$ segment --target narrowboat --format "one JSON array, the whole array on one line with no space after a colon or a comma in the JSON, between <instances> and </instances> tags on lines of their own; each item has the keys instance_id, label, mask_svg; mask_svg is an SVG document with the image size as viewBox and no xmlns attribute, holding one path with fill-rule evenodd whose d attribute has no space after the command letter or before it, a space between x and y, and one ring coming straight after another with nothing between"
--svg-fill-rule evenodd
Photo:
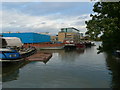
<instances>
[{"instance_id":1,"label":"narrowboat","mask_svg":"<svg viewBox=\"0 0 120 90\"><path fill-rule=\"evenodd\" d=\"M0 48L0 62L14 62L23 60L20 54L20 53L15 50L13 50L5 48Z\"/></svg>"},{"instance_id":2,"label":"narrowboat","mask_svg":"<svg viewBox=\"0 0 120 90\"><path fill-rule=\"evenodd\" d=\"M21 61L25 60L26 57L28 57L33 54L37 51L36 48L29 46L28 48L24 47L20 39L16 37L1 37L0 40L1 41L0 44L0 62L12 62Z\"/></svg>"},{"instance_id":3,"label":"narrowboat","mask_svg":"<svg viewBox=\"0 0 120 90\"><path fill-rule=\"evenodd\" d=\"M15 50L13 50L9 48L7 48L7 44L6 40L2 37L0 37L0 62L13 62L22 60L20 53Z\"/></svg>"}]
</instances>

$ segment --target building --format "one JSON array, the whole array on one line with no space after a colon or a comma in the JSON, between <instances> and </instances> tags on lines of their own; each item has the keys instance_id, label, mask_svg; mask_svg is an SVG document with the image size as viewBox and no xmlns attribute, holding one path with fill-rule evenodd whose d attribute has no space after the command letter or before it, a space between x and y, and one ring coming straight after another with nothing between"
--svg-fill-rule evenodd
<instances>
[{"instance_id":1,"label":"building","mask_svg":"<svg viewBox=\"0 0 120 90\"><path fill-rule=\"evenodd\" d=\"M70 28L62 28L60 32L58 34L58 41L61 42L65 42L63 41L67 39L68 40L72 40L77 43L78 42L80 41L80 34L78 29L72 27Z\"/></svg>"},{"instance_id":2,"label":"building","mask_svg":"<svg viewBox=\"0 0 120 90\"><path fill-rule=\"evenodd\" d=\"M51 40L50 36L48 35L41 34L35 33L31 33L33 32L29 33L2 33L2 36L5 37L17 37L21 39L22 43L26 44L27 43L44 43L52 41Z\"/></svg>"},{"instance_id":3,"label":"building","mask_svg":"<svg viewBox=\"0 0 120 90\"><path fill-rule=\"evenodd\" d=\"M51 36L51 41L54 43L58 42L58 35L54 35L56 36Z\"/></svg>"}]
</instances>

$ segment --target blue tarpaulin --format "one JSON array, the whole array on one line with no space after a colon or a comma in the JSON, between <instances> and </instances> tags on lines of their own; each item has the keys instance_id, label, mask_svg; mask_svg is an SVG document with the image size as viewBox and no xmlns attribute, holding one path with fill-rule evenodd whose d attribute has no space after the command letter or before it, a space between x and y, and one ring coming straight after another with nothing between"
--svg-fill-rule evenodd
<instances>
[{"instance_id":1,"label":"blue tarpaulin","mask_svg":"<svg viewBox=\"0 0 120 90\"><path fill-rule=\"evenodd\" d=\"M37 43L50 42L50 37L51 36L42 34L34 33L2 33L3 37L17 37L21 39L22 43Z\"/></svg>"}]
</instances>

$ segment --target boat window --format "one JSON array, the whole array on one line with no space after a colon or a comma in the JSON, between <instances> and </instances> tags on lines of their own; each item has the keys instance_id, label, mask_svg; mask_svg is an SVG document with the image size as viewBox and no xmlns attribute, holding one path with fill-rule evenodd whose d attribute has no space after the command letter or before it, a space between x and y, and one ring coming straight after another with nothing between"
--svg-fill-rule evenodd
<instances>
[{"instance_id":1,"label":"boat window","mask_svg":"<svg viewBox=\"0 0 120 90\"><path fill-rule=\"evenodd\" d=\"M0 48L3 48L7 46L7 42L4 40L6 39L0 38Z\"/></svg>"}]
</instances>

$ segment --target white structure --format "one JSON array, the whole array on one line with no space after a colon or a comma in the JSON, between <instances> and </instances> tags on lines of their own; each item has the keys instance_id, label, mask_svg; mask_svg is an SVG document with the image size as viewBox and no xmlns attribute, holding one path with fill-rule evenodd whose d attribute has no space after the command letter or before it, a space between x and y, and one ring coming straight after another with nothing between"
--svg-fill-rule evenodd
<instances>
[{"instance_id":1,"label":"white structure","mask_svg":"<svg viewBox=\"0 0 120 90\"><path fill-rule=\"evenodd\" d=\"M5 39L6 43L7 41L7 46L14 47L14 46L21 47L23 44L21 40L19 39L21 38L13 37L3 37L1 38Z\"/></svg>"}]
</instances>

